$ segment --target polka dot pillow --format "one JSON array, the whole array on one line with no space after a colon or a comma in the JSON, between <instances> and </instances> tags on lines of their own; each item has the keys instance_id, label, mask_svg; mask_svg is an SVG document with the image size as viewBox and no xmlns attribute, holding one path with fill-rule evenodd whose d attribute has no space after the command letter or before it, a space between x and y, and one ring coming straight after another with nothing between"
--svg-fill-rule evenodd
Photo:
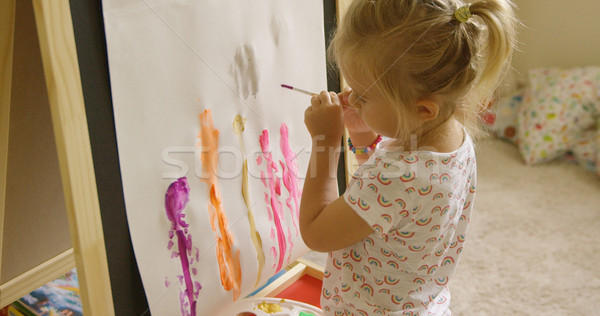
<instances>
[{"instance_id":1,"label":"polka dot pillow","mask_svg":"<svg viewBox=\"0 0 600 316\"><path fill-rule=\"evenodd\" d=\"M600 176L600 130L594 130L590 129L581 132L577 140L570 150L572 158L575 161L585 168L591 171L596 171Z\"/></svg>"},{"instance_id":2,"label":"polka dot pillow","mask_svg":"<svg viewBox=\"0 0 600 316\"><path fill-rule=\"evenodd\" d=\"M518 143L517 134L518 113L523 100L524 90L519 90L508 96L498 99L491 108L487 109L482 115L482 120L485 128L496 136L500 138L514 143Z\"/></svg>"},{"instance_id":3,"label":"polka dot pillow","mask_svg":"<svg viewBox=\"0 0 600 316\"><path fill-rule=\"evenodd\" d=\"M597 128L595 121L600 111L599 89L600 85L600 67L588 67L564 70L553 68L534 69L529 71L529 89L519 110L518 119L517 135L520 151L527 164L534 164L550 161L565 154L577 141L578 136L584 130Z\"/></svg>"}]
</instances>

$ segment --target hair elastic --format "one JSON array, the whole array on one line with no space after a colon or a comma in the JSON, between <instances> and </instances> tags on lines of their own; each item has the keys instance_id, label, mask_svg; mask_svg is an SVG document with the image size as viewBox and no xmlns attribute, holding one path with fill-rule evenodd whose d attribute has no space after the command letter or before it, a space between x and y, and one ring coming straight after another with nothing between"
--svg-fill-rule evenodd
<instances>
[{"instance_id":1,"label":"hair elastic","mask_svg":"<svg viewBox=\"0 0 600 316\"><path fill-rule=\"evenodd\" d=\"M472 17L472 15L470 11L470 4L468 4L456 9L454 13L455 17L459 22L464 23Z\"/></svg>"},{"instance_id":2,"label":"hair elastic","mask_svg":"<svg viewBox=\"0 0 600 316\"><path fill-rule=\"evenodd\" d=\"M357 149L352 143L350 138L349 136L347 141L349 150L356 154L364 154L374 150L374 149L378 143L382 141L382 136L378 135L376 139L370 146L363 148Z\"/></svg>"}]
</instances>

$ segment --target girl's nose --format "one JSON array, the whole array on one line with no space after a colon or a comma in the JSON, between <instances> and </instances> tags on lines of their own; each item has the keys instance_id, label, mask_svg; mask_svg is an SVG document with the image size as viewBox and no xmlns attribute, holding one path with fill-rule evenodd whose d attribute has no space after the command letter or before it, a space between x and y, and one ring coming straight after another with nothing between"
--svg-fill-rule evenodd
<instances>
[{"instance_id":1,"label":"girl's nose","mask_svg":"<svg viewBox=\"0 0 600 316\"><path fill-rule=\"evenodd\" d=\"M358 108L360 107L360 103L357 97L356 97L354 92L351 92L348 97L348 103L350 107L354 108Z\"/></svg>"}]
</instances>

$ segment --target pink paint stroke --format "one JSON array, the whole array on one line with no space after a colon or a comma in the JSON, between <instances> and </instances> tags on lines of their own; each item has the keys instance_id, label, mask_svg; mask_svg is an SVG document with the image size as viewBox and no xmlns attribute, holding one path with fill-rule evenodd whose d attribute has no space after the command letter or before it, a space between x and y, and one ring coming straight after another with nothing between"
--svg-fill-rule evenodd
<instances>
[{"instance_id":1,"label":"pink paint stroke","mask_svg":"<svg viewBox=\"0 0 600 316\"><path fill-rule=\"evenodd\" d=\"M286 200L286 204L290 210L293 224L295 228L296 236L299 234L299 229L297 224L299 216L299 206L301 194L301 190L298 184L298 168L295 159L295 155L290 146L289 141L289 134L287 125L282 122L280 129L280 149L284 157L285 162L280 160L282 171L282 176L283 182L290 196ZM293 199L293 206L292 202Z\"/></svg>"},{"instance_id":2,"label":"pink paint stroke","mask_svg":"<svg viewBox=\"0 0 600 316\"><path fill-rule=\"evenodd\" d=\"M266 166L266 172L261 175L263 182L268 190L268 198L270 206L270 210L273 215L273 221L275 226L279 251L278 256L278 260L276 266L276 271L280 271L282 269L287 246L286 239L282 224L283 215L281 210L282 206L278 198L281 194L281 189L280 180L275 174L277 171L277 164L273 163L272 155L269 150L269 135L267 130L264 130L259 138L262 151L262 157L264 158Z\"/></svg>"},{"instance_id":3,"label":"pink paint stroke","mask_svg":"<svg viewBox=\"0 0 600 316\"><path fill-rule=\"evenodd\" d=\"M182 266L183 276L178 276L185 281L185 290L180 292L180 300L182 315L187 316L196 316L196 305L199 292L202 287L199 282L195 282L196 290L194 290L194 284L190 272L190 264L193 263L194 258L192 254L192 243L191 236L187 231L188 225L184 218L183 210L189 201L189 186L186 178L183 177L170 184L165 195L165 207L167 217L172 224L169 234L170 239L177 236L178 252L172 252L171 258L179 257ZM173 242L171 239L167 247L170 250L173 246Z\"/></svg>"},{"instance_id":4,"label":"pink paint stroke","mask_svg":"<svg viewBox=\"0 0 600 316\"><path fill-rule=\"evenodd\" d=\"M289 226L287 227L288 235L289 247L290 251L288 254L286 262L286 265L289 265L291 258L291 253L292 255L291 249L293 249L294 245L290 227Z\"/></svg>"}]
</instances>

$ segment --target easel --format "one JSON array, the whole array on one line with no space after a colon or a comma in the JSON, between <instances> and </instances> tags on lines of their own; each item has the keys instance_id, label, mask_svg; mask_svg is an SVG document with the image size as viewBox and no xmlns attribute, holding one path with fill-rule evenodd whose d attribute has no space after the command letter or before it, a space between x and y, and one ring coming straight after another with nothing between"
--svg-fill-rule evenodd
<instances>
[{"instance_id":1,"label":"easel","mask_svg":"<svg viewBox=\"0 0 600 316\"><path fill-rule=\"evenodd\" d=\"M106 153L105 147L95 147L94 140L115 138L106 129L114 129L110 122L110 92L106 68L89 55L98 43L78 45L81 38L97 37L103 39L103 29L96 20L103 18L95 6L100 6L100 1L36 0L0 0L0 308L77 266L84 315L115 315L114 305L119 307L119 314L142 314L147 308L141 282L136 278L135 259L132 253L122 201L116 195L122 196L121 188L116 188L119 180L117 154ZM15 37L18 9L24 6L35 15L35 22L28 26L37 30L41 65L38 78L47 94L44 104L49 110L50 131L54 133L53 147L58 155L56 172L62 185L60 192L64 199L64 208L57 211L67 213L71 244L49 257L33 263L33 268L20 271L16 277L2 280L2 268L10 258L1 250L15 239L4 234L11 210L6 208L9 167L9 147L11 116L17 106L11 93L16 87L14 61L16 54L15 43L23 39ZM306 273L318 277L321 269L301 261L290 267L290 272L260 292L258 296L273 296ZM99 109L92 104L101 98L105 108ZM350 0L338 0L337 7L346 7ZM106 73L91 79L87 78L92 71ZM118 170L108 175L106 170L111 168ZM25 251L32 245L19 245ZM79 62L77 56L86 56ZM86 115L86 111L92 111L93 115ZM77 10L86 12L76 15Z\"/></svg>"},{"instance_id":2,"label":"easel","mask_svg":"<svg viewBox=\"0 0 600 316\"><path fill-rule=\"evenodd\" d=\"M0 306L6 305L72 268L74 262L77 266L84 311L85 315L114 315L113 300L110 285L103 232L84 104L70 9L68 0L33 0L33 6L45 81L52 120L66 212L68 219L72 245L72 249L57 254L54 258L40 263L34 268L0 285ZM10 124L13 58L14 43L21 39L14 37L17 2L13 0L1 0L0 5L0 84L0 180L2 184L0 192L0 226L4 233L4 217L11 210L5 209L8 167L9 132ZM2 247L0 247L0 259L8 260L11 258L2 258ZM3 245L3 234L0 234L0 246ZM17 5L24 5L25 1L20 0ZM25 249L31 245L21 245Z\"/></svg>"}]
</instances>

